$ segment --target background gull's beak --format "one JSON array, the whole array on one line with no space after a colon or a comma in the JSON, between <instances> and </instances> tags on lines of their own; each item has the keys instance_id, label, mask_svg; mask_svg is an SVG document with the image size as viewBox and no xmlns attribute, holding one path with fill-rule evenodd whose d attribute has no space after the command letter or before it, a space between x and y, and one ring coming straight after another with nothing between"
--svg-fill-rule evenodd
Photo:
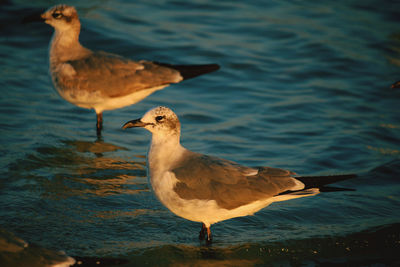
<instances>
[{"instance_id":1,"label":"background gull's beak","mask_svg":"<svg viewBox=\"0 0 400 267\"><path fill-rule=\"evenodd\" d=\"M45 21L45 19L42 14L43 14L43 10L39 11L32 13L31 14L26 16L22 19L22 23L26 24L27 23L37 22L41 22Z\"/></svg>"}]
</instances>

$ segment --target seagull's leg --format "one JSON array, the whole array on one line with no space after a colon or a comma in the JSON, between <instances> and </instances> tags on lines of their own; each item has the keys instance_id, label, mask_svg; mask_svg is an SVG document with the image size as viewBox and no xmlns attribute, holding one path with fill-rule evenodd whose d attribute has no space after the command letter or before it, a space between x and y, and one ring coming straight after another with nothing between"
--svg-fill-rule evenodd
<instances>
[{"instance_id":1,"label":"seagull's leg","mask_svg":"<svg viewBox=\"0 0 400 267\"><path fill-rule=\"evenodd\" d=\"M206 229L207 229L204 223L203 222L202 227L199 233L199 238L200 240L204 240L205 238L206 233Z\"/></svg>"},{"instance_id":2,"label":"seagull's leg","mask_svg":"<svg viewBox=\"0 0 400 267\"><path fill-rule=\"evenodd\" d=\"M102 112L98 113L96 113L97 117L97 122L96 126L97 130L97 136L100 137L101 135L102 125L103 123Z\"/></svg>"},{"instance_id":3,"label":"seagull's leg","mask_svg":"<svg viewBox=\"0 0 400 267\"><path fill-rule=\"evenodd\" d=\"M212 240L212 236L211 232L210 227L206 227L207 235L206 242L207 244L211 244Z\"/></svg>"}]
</instances>

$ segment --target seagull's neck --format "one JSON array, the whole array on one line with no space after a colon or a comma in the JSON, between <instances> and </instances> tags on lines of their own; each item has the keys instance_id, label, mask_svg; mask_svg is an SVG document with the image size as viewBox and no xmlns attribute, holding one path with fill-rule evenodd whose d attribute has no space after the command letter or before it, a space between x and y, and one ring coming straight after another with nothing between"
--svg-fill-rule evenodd
<instances>
[{"instance_id":1,"label":"seagull's neck","mask_svg":"<svg viewBox=\"0 0 400 267\"><path fill-rule=\"evenodd\" d=\"M90 50L82 46L79 41L80 25L76 25L75 27L71 27L67 29L55 29L50 45L50 65L53 66L67 61L79 59L88 56L91 52Z\"/></svg>"},{"instance_id":2,"label":"seagull's neck","mask_svg":"<svg viewBox=\"0 0 400 267\"><path fill-rule=\"evenodd\" d=\"M150 149L148 155L148 162L150 170L157 170L161 171L170 170L174 163L175 162L179 161L183 153L186 149L180 144L179 136L175 134L168 136L162 136L153 134Z\"/></svg>"}]
</instances>

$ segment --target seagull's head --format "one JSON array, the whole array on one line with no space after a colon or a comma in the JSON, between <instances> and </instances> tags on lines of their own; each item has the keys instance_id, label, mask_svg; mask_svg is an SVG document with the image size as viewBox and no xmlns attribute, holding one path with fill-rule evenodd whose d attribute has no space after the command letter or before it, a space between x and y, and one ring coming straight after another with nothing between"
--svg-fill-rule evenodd
<instances>
[{"instance_id":1,"label":"seagull's head","mask_svg":"<svg viewBox=\"0 0 400 267\"><path fill-rule=\"evenodd\" d=\"M123 129L135 127L140 127L144 128L148 130L154 134L163 136L176 135L180 136L180 123L178 118L176 114L170 109L166 107L160 106L147 111L142 118L134 120L128 122L123 125Z\"/></svg>"},{"instance_id":2,"label":"seagull's head","mask_svg":"<svg viewBox=\"0 0 400 267\"><path fill-rule=\"evenodd\" d=\"M80 27L80 24L77 11L74 7L62 4L61 5L57 5L48 9L47 11L42 14L41 13L41 18L48 24L52 26L57 30L64 31L73 28L78 27L76 26Z\"/></svg>"}]
</instances>

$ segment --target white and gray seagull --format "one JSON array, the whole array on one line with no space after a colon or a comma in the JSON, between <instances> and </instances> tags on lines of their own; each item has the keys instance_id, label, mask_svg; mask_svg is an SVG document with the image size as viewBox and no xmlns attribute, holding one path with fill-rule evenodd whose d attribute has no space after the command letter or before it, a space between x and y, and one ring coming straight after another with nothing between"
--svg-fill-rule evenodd
<instances>
[{"instance_id":1,"label":"white and gray seagull","mask_svg":"<svg viewBox=\"0 0 400 267\"><path fill-rule=\"evenodd\" d=\"M130 121L124 124L123 129L134 127L143 127L152 133L152 138L148 156L148 168L151 185L156 196L170 211L185 219L203 223L199 238L210 242L212 238L210 228L211 224L236 217L251 215L274 202L315 195L323 191L331 191L352 190L343 188L327 187L325 185L343 180L353 178L356 174L325 176L298 176L293 172L281 169L268 167L260 167L254 168L243 166L231 161L190 151L180 144L180 123L176 114L170 108L160 106L148 111L142 118Z\"/></svg>"},{"instance_id":2,"label":"white and gray seagull","mask_svg":"<svg viewBox=\"0 0 400 267\"><path fill-rule=\"evenodd\" d=\"M50 71L53 83L60 96L69 102L83 108L94 109L97 115L97 134L101 135L102 123L102 111L111 110L124 107L138 102L154 92L162 89L172 83L178 83L184 80L217 70L220 67L216 64L192 65L174 65L143 60L139 61L133 61L117 55L101 51L95 52L81 45L79 41L79 37L81 26L76 8L66 5L57 5L48 9L45 13L41 14L41 19L54 28L54 33L50 43L49 51Z\"/></svg>"}]
</instances>

